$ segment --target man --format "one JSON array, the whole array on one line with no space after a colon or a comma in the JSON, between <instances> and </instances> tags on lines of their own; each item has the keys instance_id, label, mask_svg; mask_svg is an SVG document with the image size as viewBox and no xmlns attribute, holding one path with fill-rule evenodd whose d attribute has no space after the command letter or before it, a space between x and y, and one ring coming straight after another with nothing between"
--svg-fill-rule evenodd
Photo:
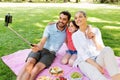
<instances>
[{"instance_id":1,"label":"man","mask_svg":"<svg viewBox=\"0 0 120 80\"><path fill-rule=\"evenodd\" d=\"M21 71L17 78L17 80L35 80L36 77L40 72L41 71L44 69L49 67L52 63L55 58L55 55L56 53L60 48L64 42L66 37L66 28L67 24L71 17L71 14L67 11L62 11L61 13L60 11L59 19L57 23L49 25L46 27L42 38L40 42L38 44L34 44L33 48L32 46L32 51L28 56L27 61L25 65Z\"/></svg>"}]
</instances>

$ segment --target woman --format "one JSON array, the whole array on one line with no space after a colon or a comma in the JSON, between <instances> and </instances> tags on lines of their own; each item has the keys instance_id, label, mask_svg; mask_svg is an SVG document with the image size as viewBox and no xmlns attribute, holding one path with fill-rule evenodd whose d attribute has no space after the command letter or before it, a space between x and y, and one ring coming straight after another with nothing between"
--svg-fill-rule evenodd
<instances>
[{"instance_id":1,"label":"woman","mask_svg":"<svg viewBox=\"0 0 120 80\"><path fill-rule=\"evenodd\" d=\"M78 65L78 66L85 75L89 78L91 79L89 80L107 80L107 78L103 75L104 73L104 68L106 68L109 74L110 75L112 80L120 80L120 74L117 63L115 59L113 50L109 47L105 47L103 43L100 30L97 28L91 28L91 32L87 33L89 25L87 24L87 20L85 12L81 11L80 11L75 14L75 21L78 26L79 26L79 30L75 32L72 36L73 43L75 47L78 52L76 61L75 61L74 65Z\"/></svg>"}]
</instances>

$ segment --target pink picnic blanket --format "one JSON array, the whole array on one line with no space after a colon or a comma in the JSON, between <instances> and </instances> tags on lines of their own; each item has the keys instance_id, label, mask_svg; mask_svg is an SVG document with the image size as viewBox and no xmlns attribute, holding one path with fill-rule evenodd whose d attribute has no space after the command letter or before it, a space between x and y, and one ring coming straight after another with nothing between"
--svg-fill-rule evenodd
<instances>
[{"instance_id":1,"label":"pink picnic blanket","mask_svg":"<svg viewBox=\"0 0 120 80\"><path fill-rule=\"evenodd\" d=\"M18 73L21 69L25 63L26 58L29 53L31 50L32 49L23 49L25 50L20 50L16 52L6 56L3 56L2 59L7 66L17 75L18 75ZM80 72L81 73L80 69L76 68L70 67L67 65L62 65L60 62L61 58L62 58L66 51L65 51L67 48L65 44L63 44L63 45L59 51L57 52L57 56L53 63L50 67L50 68L48 68L42 71L38 76L38 77L41 76L52 76L49 74L49 70L51 67L56 66L58 66L64 70L64 75L63 76L67 78L69 80L70 80L70 76L72 72ZM120 58L117 58L117 60L119 64L120 67ZM83 79L84 80L89 80L89 79L83 75L84 76ZM109 77L106 73L106 76L109 80Z\"/></svg>"}]
</instances>

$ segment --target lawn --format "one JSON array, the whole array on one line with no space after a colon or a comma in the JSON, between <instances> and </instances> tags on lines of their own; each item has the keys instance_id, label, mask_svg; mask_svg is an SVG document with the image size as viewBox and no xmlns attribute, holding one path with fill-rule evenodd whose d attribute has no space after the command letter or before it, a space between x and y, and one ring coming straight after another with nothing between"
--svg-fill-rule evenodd
<instances>
[{"instance_id":1,"label":"lawn","mask_svg":"<svg viewBox=\"0 0 120 80\"><path fill-rule=\"evenodd\" d=\"M7 13L11 13L12 17L13 15L13 20L12 24L8 25L10 26L25 38L32 43L38 43L42 36L43 31L45 27L49 22L53 22L57 21L58 17L60 11L64 10L68 10L72 15L72 19L74 19L74 13L79 10L83 10L87 13L88 19L88 23L96 27L99 27L102 33L103 40L106 46L108 46L112 47L114 51L116 56L120 56L120 9L112 9L100 8L94 9L76 8L58 8L40 7L8 7L4 8L0 8L0 57L10 54L16 51L28 48L30 48L31 47L20 39L12 32L6 27L4 25L4 17ZM16 78L15 74L3 63L1 59L0 60L0 80L15 80Z\"/></svg>"}]
</instances>

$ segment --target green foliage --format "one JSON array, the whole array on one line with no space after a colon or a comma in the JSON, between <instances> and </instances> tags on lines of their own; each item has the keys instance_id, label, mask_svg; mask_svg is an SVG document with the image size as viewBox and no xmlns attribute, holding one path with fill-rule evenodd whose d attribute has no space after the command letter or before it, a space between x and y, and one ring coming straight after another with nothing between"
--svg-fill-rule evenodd
<instances>
[{"instance_id":1,"label":"green foliage","mask_svg":"<svg viewBox=\"0 0 120 80\"><path fill-rule=\"evenodd\" d=\"M53 22L57 21L59 13L60 12L63 10L67 10L71 12L72 14L72 19L74 19L74 15L76 11L81 10L82 10L86 11L88 18L88 23L94 26L99 27L102 33L103 40L106 46L108 46L112 47L115 52L115 55L120 56L120 35L120 17L119 19L120 14L119 9L108 9L104 8L88 9L80 8L82 9L76 8L61 8L41 7L13 7L15 8L9 7L11 8L5 7L7 8L1 8L0 11L0 57L10 54L16 51L28 48L30 48L30 46L28 45L20 39L12 32L6 27L4 25L4 18L5 14L10 13L13 17L13 23L9 25L25 38L32 43L38 43L42 37L43 31L45 27L49 22ZM0 62L0 80L15 80L16 77L14 73L1 61Z\"/></svg>"}]
</instances>

